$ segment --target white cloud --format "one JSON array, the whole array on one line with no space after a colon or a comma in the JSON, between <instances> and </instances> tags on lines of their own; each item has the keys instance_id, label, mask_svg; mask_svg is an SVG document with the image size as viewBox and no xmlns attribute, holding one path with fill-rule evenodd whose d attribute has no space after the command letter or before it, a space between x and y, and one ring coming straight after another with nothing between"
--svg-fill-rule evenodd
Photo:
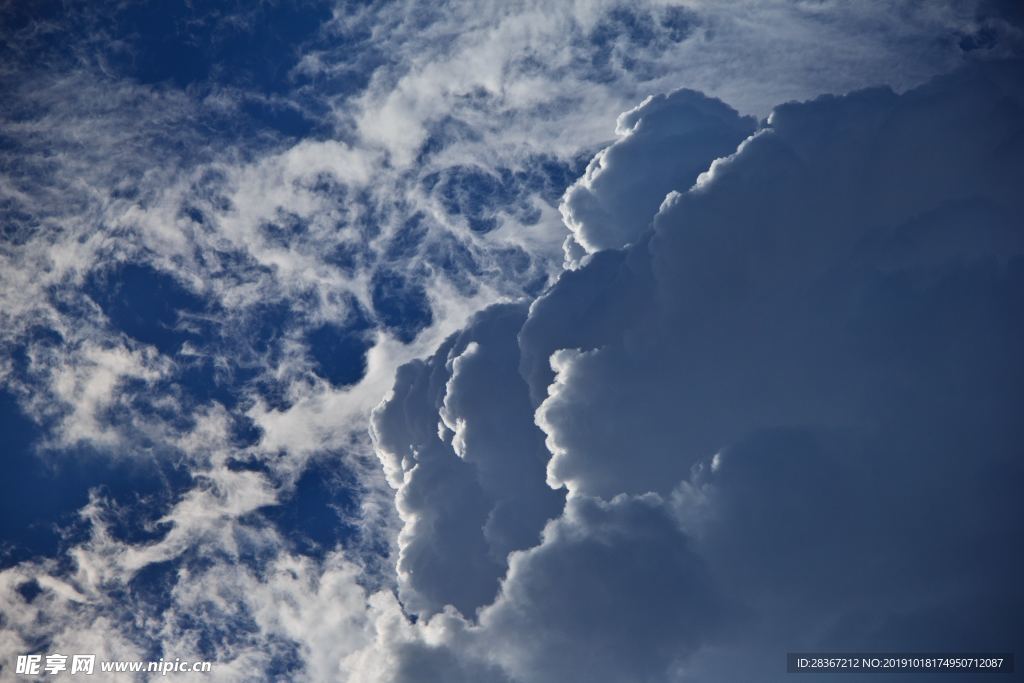
<instances>
[{"instance_id":1,"label":"white cloud","mask_svg":"<svg viewBox=\"0 0 1024 683\"><path fill-rule=\"evenodd\" d=\"M396 505L405 526L398 539L398 573L403 602L416 611L431 614L452 603L468 614L493 599L509 552L535 545L545 521L558 513L561 498L543 485L542 476L545 454L540 431L520 428L529 425L531 410L525 384L519 379L514 333L524 319L525 305L507 305L492 308L473 318L465 330L447 340L427 362L418 361L403 367L388 401L373 414L374 439L389 483L397 489ZM494 393L496 382L504 391Z\"/></svg>"},{"instance_id":2,"label":"white cloud","mask_svg":"<svg viewBox=\"0 0 1024 683\"><path fill-rule=\"evenodd\" d=\"M120 389L125 379L136 379L151 382L159 378L167 368L161 368L161 360L147 350L135 352L122 348L104 348L86 342L83 348L77 350L74 362L66 358L53 370L52 385L55 395L67 412L59 418L58 439L60 445L70 446L83 442L104 446L119 445L120 435L109 427L102 414L121 402ZM40 413L52 412L52 407L40 407Z\"/></svg>"},{"instance_id":3,"label":"white cloud","mask_svg":"<svg viewBox=\"0 0 1024 683\"><path fill-rule=\"evenodd\" d=\"M37 559L0 572L6 652L45 639L131 659L153 644L174 655L215 656L217 680L246 680L255 671L291 665L294 679L335 680L544 680L571 677L572 658L587 660L594 680L685 675L678 661L714 680L729 665L700 648L722 616L715 590L772 616L763 602L803 557L796 552L760 577L727 575L734 563L762 560L730 535L766 537L789 522L776 497L759 497L757 433L779 425L855 431L879 419L894 444L919 444L878 416L916 403L906 388L928 373L936 411L976 399L960 437L990 426L983 461L1002 472L1006 406L1018 396L997 380L1016 328L993 323L1008 300L1020 206L1002 203L1019 185L1013 110L1020 89L1009 78L978 74L899 98L889 92L779 108L769 126L690 190L691 175L733 148L747 126L721 107L722 147L679 149L677 109L719 109L693 95L656 98L627 116L644 121L605 153L605 163L566 198L567 213L590 250L635 244L594 256L529 307L522 303L470 317L495 301L521 300L559 271L563 230L544 182L517 178L514 200L540 210L537 224L490 196L476 197L499 227L475 234L466 216L450 206L430 176L466 166L494 179L568 161L607 143L615 115L652 94L690 86L762 116L781 101L873 84L880 76L900 90L965 60L957 33L978 29L974 3L411 4L336 11L321 43L301 59L293 76L328 76L374 67L368 87L354 95L298 86L290 103L308 114L307 96L331 116L335 138L294 143L233 129L247 93L153 88L102 74L82 61L65 74L35 64L0 110L5 146L0 190L12 238L0 248L0 346L4 381L45 428L58 407L53 444L87 443L111 456L180 457L194 483L175 493L145 541L123 539L109 519L118 503L96 493L82 513L85 539L67 536L67 558ZM122 334L81 288L89 275L127 261L149 265L201 299L221 345L194 345L174 359ZM310 460L326 452L359 474L359 539L318 561L289 551L288 540L253 513L288 496ZM364 380L346 389L314 377L303 334L324 322L345 325L359 306L370 313L374 342ZM430 302L432 322L403 343L374 309L374 275L399 271ZM244 368L275 391L250 384L234 406L187 396L174 380L189 361L209 360L221 373ZM397 390L375 416L377 446L399 500L397 521L379 472L368 459L365 429L397 366L431 352L448 335L468 325L430 359L400 370ZM922 341L896 323L905 312L932 321L931 354L894 369L885 340ZM156 613L132 582L144 570L168 569L170 605ZM679 592L654 604L657 624L624 598L640 584L653 601L661 581L681 581ZM967 292L955 310L975 333L942 323L938 292ZM231 437L232 419L251 418L262 432L254 444L239 445ZM253 322L274 306L285 311L265 349ZM648 139L668 151L652 169L628 151ZM566 510L545 482L544 431L553 452L546 479L573 492ZM814 623L842 615L846 604L806 607ZM372 56L356 50L346 31L372 35ZM817 299L868 281L858 300ZM591 654L575 638L582 628L607 647ZM44 590L33 601L17 589L33 576ZM701 479L705 459L722 452L715 478ZM623 189L626 180L646 178L639 201ZM964 366L964 346L992 362ZM907 597L906 613L921 614L920 592ZM412 217L422 216L422 236L404 234ZM604 201L601 212L582 210L582 197ZM60 333L59 342L34 338L41 327ZM749 629L752 650L772 639ZM25 351L27 369L17 369L14 350Z\"/></svg>"},{"instance_id":4,"label":"white cloud","mask_svg":"<svg viewBox=\"0 0 1024 683\"><path fill-rule=\"evenodd\" d=\"M617 141L597 154L587 167L586 174L565 192L560 209L574 241L589 253L610 248L621 248L641 236L647 231L665 196L670 191L688 188L713 160L732 153L740 142L753 131L756 123L752 117L740 117L726 105L689 90L680 90L667 95L648 98L635 108L619 116L616 128ZM635 170L642 165L645 173L639 174Z\"/></svg>"}]
</instances>

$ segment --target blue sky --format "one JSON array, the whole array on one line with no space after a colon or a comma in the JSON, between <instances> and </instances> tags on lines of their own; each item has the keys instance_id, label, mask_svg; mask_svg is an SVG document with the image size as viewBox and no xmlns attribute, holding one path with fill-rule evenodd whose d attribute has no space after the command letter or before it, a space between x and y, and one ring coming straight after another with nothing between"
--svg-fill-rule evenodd
<instances>
[{"instance_id":1,"label":"blue sky","mask_svg":"<svg viewBox=\"0 0 1024 683\"><path fill-rule=\"evenodd\" d=\"M1021 509L1022 301L1022 17L1012 2L604 2L528 2L0 3L0 679L12 681L16 655L72 649L110 659L207 659L213 680L464 682L775 680L787 650L1020 650L1022 600Z\"/></svg>"}]
</instances>

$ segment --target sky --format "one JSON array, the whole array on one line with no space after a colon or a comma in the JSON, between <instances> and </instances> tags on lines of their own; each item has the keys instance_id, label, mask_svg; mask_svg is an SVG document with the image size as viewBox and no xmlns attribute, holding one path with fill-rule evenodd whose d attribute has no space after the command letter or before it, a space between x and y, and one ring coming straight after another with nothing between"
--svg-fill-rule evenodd
<instances>
[{"instance_id":1,"label":"sky","mask_svg":"<svg viewBox=\"0 0 1024 683\"><path fill-rule=\"evenodd\" d=\"M1013 1L808 0L487 2L0 2L0 681L31 680L14 672L18 655L92 653L102 660L209 660L211 672L170 674L169 680L389 683L723 682L783 680L787 652L1024 652L1024 459L1024 61L1024 14Z\"/></svg>"}]
</instances>

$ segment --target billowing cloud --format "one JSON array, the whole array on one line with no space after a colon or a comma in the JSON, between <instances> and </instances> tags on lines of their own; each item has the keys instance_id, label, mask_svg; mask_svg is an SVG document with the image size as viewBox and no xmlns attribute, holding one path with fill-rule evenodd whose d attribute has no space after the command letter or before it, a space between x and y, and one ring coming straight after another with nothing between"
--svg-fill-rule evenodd
<instances>
[{"instance_id":1,"label":"billowing cloud","mask_svg":"<svg viewBox=\"0 0 1024 683\"><path fill-rule=\"evenodd\" d=\"M472 621L451 609L413 627L393 611L378 615L373 628L378 634L376 645L352 658L357 680L411 682L433 680L438 674L451 681L535 681L544 683L579 678L603 682L627 680L663 680L669 672L680 671L683 662L732 618L732 609L718 592L710 575L674 519L671 507L655 494L637 497L621 496L610 502L581 497L569 497L562 516L546 525L539 546L511 554L499 596Z\"/></svg>"},{"instance_id":2,"label":"billowing cloud","mask_svg":"<svg viewBox=\"0 0 1024 683\"><path fill-rule=\"evenodd\" d=\"M738 144L754 130L755 122L752 117L741 117L727 105L692 91L680 90L667 95L650 97L637 107L620 115L615 131L620 139L596 155L587 167L585 175L567 190L560 208L576 245L566 249L582 247L587 253L625 246L646 232L668 191L688 188L713 160L732 153ZM645 172L637 174L637 168L643 166Z\"/></svg>"},{"instance_id":3,"label":"billowing cloud","mask_svg":"<svg viewBox=\"0 0 1024 683\"><path fill-rule=\"evenodd\" d=\"M782 106L737 149L663 202L650 230L627 249L594 254L537 300L517 335L521 375L511 385L526 381L550 453L545 480L570 492L563 515L548 525L541 545L511 555L497 600L473 614L438 615L421 627L424 642L441 642L464 657L496 662L512 680L772 680L786 650L802 649L1016 649L1020 644L1020 554L999 541L1020 533L1021 429L1024 329L1019 319L1024 238L1020 230L1024 91L1019 62L972 67L898 96L884 87ZM625 531L609 519L640 510L654 516ZM420 541L418 526L407 522L402 537L409 547ZM643 177L641 161L620 173ZM469 415L455 433L473 433ZM646 620L635 616L637 602L645 605ZM531 428L509 419L506 430ZM392 397L382 413L401 409ZM508 387L493 373L497 394ZM381 443L394 434L380 424Z\"/></svg>"},{"instance_id":4,"label":"billowing cloud","mask_svg":"<svg viewBox=\"0 0 1024 683\"><path fill-rule=\"evenodd\" d=\"M374 414L373 423L377 446L390 483L398 489L397 506L406 526L399 538L398 570L405 601L416 611L435 612L450 603L468 614L493 600L509 553L535 545L545 522L561 509L561 497L542 483L547 456L542 433L531 424L532 411L525 382L519 376L515 334L525 317L525 305L507 305L489 309L475 318L465 330L449 340L427 361L403 366L391 396Z\"/></svg>"}]
</instances>

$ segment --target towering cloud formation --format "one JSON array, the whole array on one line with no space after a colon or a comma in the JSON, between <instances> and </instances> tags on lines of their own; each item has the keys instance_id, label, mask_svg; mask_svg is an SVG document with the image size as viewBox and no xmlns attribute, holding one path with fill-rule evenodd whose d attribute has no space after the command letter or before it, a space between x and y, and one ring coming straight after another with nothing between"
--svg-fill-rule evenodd
<instances>
[{"instance_id":1,"label":"towering cloud formation","mask_svg":"<svg viewBox=\"0 0 1024 683\"><path fill-rule=\"evenodd\" d=\"M755 127L754 117L741 117L730 106L690 90L680 90L670 94L647 98L642 104L618 117L616 129L619 140L597 154L587 167L585 175L567 190L561 208L566 224L573 233L566 245L569 256L581 248L589 253L605 249L621 248L645 233L668 191L689 187L712 159L729 154Z\"/></svg>"},{"instance_id":2,"label":"towering cloud formation","mask_svg":"<svg viewBox=\"0 0 1024 683\"><path fill-rule=\"evenodd\" d=\"M567 193L563 210L587 252L633 243L586 257L534 303L521 327L509 308L487 311L428 363L407 367L375 421L382 458L399 488L405 526L401 539L406 583L431 615L447 602L452 607L409 628L418 656L472 670L473 680L775 680L787 649L1020 649L1024 603L1021 500L1024 391L1024 196L1024 70L1019 62L975 66L900 95L883 88L782 106L730 156L711 161L717 146L704 147L707 170L692 183L688 171L663 172L670 158L696 164L690 132L712 111L734 136L746 124L721 105L685 91L657 101L676 104L603 153L585 179ZM500 501L521 512L543 495L537 487L536 427L547 445L546 483L569 494L560 516L547 523L538 544L501 559L496 551L527 547L529 521L513 543L487 543ZM378 641L376 677L389 680L419 680L385 641ZM427 484L441 468L469 467L474 461L477 475L458 491ZM480 609L483 587L467 598L487 554L491 577L503 576L496 599ZM653 165L627 152L641 134L669 146ZM468 398L470 386L486 386L515 410ZM662 203L647 193L667 188L669 177L679 183ZM485 477L500 466L517 476ZM462 561L449 553L470 547ZM422 425L410 439L410 419Z\"/></svg>"},{"instance_id":3,"label":"towering cloud formation","mask_svg":"<svg viewBox=\"0 0 1024 683\"><path fill-rule=\"evenodd\" d=\"M526 385L518 374L515 334L526 316L525 305L495 306L477 317L469 328L448 340L429 361L409 363L400 370L392 397L375 414L373 422L379 452L391 485L399 487L398 509L406 525L400 539L399 571L405 599L412 608L432 613L451 603L467 614L494 599L508 553L535 545L545 522L559 513L562 496L544 485L543 474L546 457L542 434L532 423L532 411Z\"/></svg>"}]
</instances>

